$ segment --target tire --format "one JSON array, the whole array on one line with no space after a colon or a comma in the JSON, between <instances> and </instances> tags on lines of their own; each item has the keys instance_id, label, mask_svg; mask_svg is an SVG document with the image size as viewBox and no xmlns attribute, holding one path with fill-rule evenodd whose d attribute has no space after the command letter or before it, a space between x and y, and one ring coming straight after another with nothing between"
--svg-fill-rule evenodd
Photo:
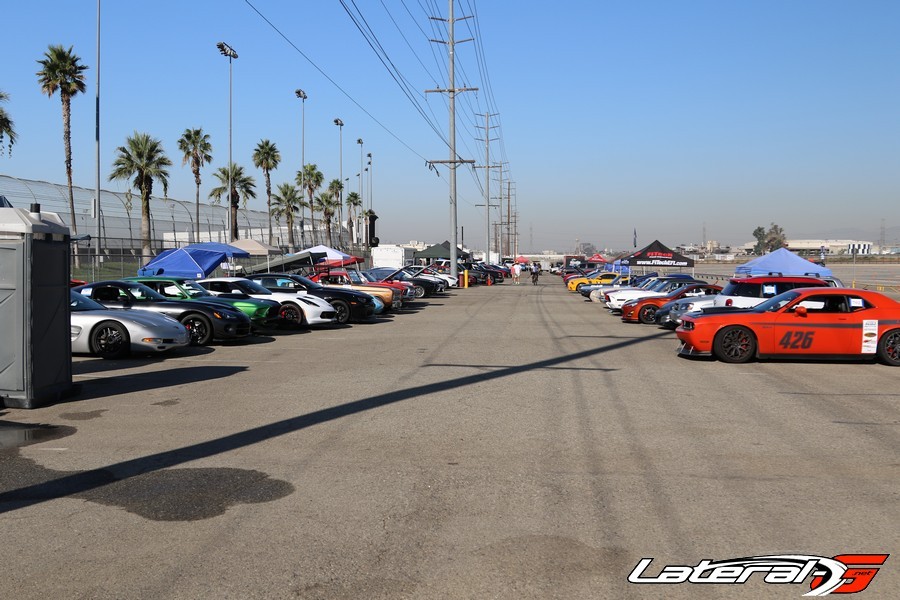
<instances>
[{"instance_id":1,"label":"tire","mask_svg":"<svg viewBox=\"0 0 900 600\"><path fill-rule=\"evenodd\" d=\"M713 345L713 355L721 361L728 363L745 363L755 356L757 343L753 333L745 327L739 326L729 326L724 328L716 334Z\"/></svg>"},{"instance_id":2,"label":"tire","mask_svg":"<svg viewBox=\"0 0 900 600\"><path fill-rule=\"evenodd\" d=\"M190 345L199 346L209 345L212 341L214 336L213 327L210 319L203 315L198 313L190 313L181 318L181 322L188 331L190 338Z\"/></svg>"},{"instance_id":3,"label":"tire","mask_svg":"<svg viewBox=\"0 0 900 600\"><path fill-rule=\"evenodd\" d=\"M655 321L655 316L658 309L655 305L646 305L640 309L638 316L638 320L643 324L653 324Z\"/></svg>"},{"instance_id":4,"label":"tire","mask_svg":"<svg viewBox=\"0 0 900 600\"><path fill-rule=\"evenodd\" d=\"M336 314L335 322L342 325L348 323L350 319L351 313L349 304L345 300L336 299L329 302L335 310Z\"/></svg>"},{"instance_id":5,"label":"tire","mask_svg":"<svg viewBox=\"0 0 900 600\"><path fill-rule=\"evenodd\" d=\"M580 283L576 285L575 291L579 294L582 290L585 284L584 283ZM533 280L534 283L534 278L532 278Z\"/></svg>"},{"instance_id":6,"label":"tire","mask_svg":"<svg viewBox=\"0 0 900 600\"><path fill-rule=\"evenodd\" d=\"M877 355L880 360L886 364L892 366L900 366L900 329L893 329L884 334L879 341L877 351Z\"/></svg>"},{"instance_id":7,"label":"tire","mask_svg":"<svg viewBox=\"0 0 900 600\"><path fill-rule=\"evenodd\" d=\"M293 326L302 326L305 321L305 315L299 306L290 302L286 302L280 307L279 316Z\"/></svg>"},{"instance_id":8,"label":"tire","mask_svg":"<svg viewBox=\"0 0 900 600\"><path fill-rule=\"evenodd\" d=\"M126 328L120 323L113 321L103 321L97 325L91 333L90 342L90 349L93 354L104 359L115 359L124 357L130 353L130 339Z\"/></svg>"},{"instance_id":9,"label":"tire","mask_svg":"<svg viewBox=\"0 0 900 600\"><path fill-rule=\"evenodd\" d=\"M421 298L425 296L425 291L424 287L420 286L415 286L415 297L417 298Z\"/></svg>"}]
</instances>

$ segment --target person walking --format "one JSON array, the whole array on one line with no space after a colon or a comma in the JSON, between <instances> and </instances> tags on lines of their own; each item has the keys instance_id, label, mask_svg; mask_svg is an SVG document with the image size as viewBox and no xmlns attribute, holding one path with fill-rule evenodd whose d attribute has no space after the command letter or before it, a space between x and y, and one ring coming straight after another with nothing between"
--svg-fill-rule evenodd
<instances>
[{"instance_id":1,"label":"person walking","mask_svg":"<svg viewBox=\"0 0 900 600\"><path fill-rule=\"evenodd\" d=\"M512 274L513 280L515 285L519 285L519 280L521 272L521 266L519 263L515 263L512 268Z\"/></svg>"},{"instance_id":2,"label":"person walking","mask_svg":"<svg viewBox=\"0 0 900 600\"><path fill-rule=\"evenodd\" d=\"M540 272L540 266L538 262L533 262L531 266L531 277L533 285L537 284Z\"/></svg>"}]
</instances>

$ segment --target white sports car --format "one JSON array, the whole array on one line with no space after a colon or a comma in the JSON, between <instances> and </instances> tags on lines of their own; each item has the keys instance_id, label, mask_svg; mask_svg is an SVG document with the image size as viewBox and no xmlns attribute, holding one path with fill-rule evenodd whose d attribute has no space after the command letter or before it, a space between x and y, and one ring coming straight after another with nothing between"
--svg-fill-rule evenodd
<instances>
[{"instance_id":1,"label":"white sports car","mask_svg":"<svg viewBox=\"0 0 900 600\"><path fill-rule=\"evenodd\" d=\"M627 288L622 288L618 290L614 290L604 293L604 297L607 307L613 311L621 311L624 303L631 300L647 297L665 296L671 291L693 283L706 283L686 278L679 277L674 279L664 277L659 279L656 283L645 289Z\"/></svg>"},{"instance_id":2,"label":"white sports car","mask_svg":"<svg viewBox=\"0 0 900 600\"><path fill-rule=\"evenodd\" d=\"M282 292L271 291L255 281L237 277L222 277L199 280L198 283L215 295L242 294L255 298L273 300L281 303L280 315L285 321L299 326L332 324L336 322L337 313L330 303L303 290L294 290Z\"/></svg>"},{"instance_id":3,"label":"white sports car","mask_svg":"<svg viewBox=\"0 0 900 600\"><path fill-rule=\"evenodd\" d=\"M128 311L108 309L101 304L79 293L70 291L70 327L72 352L93 354L105 359L122 358L131 352L138 353L155 353L167 351L174 348L186 346L190 343L190 336L186 328L179 322L162 314L146 311L132 310Z\"/></svg>"}]
</instances>

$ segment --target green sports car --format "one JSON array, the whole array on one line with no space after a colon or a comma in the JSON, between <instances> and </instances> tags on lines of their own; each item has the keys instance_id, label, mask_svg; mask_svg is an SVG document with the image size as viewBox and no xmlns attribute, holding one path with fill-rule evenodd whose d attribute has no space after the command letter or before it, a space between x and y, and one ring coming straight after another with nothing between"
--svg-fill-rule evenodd
<instances>
[{"instance_id":1,"label":"green sports car","mask_svg":"<svg viewBox=\"0 0 900 600\"><path fill-rule=\"evenodd\" d=\"M216 302L232 306L247 315L255 328L270 328L281 323L282 319L279 315L280 303L272 300L257 299L246 296L234 295L230 297L212 294L192 279L177 277L153 276L126 277L125 280L139 282L153 289L168 298L187 300L202 300L206 302Z\"/></svg>"}]
</instances>

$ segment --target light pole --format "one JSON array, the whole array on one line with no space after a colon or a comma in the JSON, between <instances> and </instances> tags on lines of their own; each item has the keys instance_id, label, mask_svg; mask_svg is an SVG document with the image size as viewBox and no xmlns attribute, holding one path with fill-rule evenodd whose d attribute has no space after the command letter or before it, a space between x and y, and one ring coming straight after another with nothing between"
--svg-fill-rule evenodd
<instances>
[{"instance_id":1,"label":"light pole","mask_svg":"<svg viewBox=\"0 0 900 600\"><path fill-rule=\"evenodd\" d=\"M339 179L343 180L342 169L342 129L344 125L343 121L339 118L335 118L333 122L339 129ZM339 201L342 205L343 201L343 187L342 185L339 191Z\"/></svg>"},{"instance_id":2,"label":"light pole","mask_svg":"<svg viewBox=\"0 0 900 600\"><path fill-rule=\"evenodd\" d=\"M228 57L229 61L229 149L228 172L228 200L227 217L228 229L227 238L229 243L234 240L233 233L234 225L232 222L232 173L233 169L232 162L232 86L233 81L232 74L232 60L238 58L236 51L227 44L223 42L218 42L217 47L222 55Z\"/></svg>"},{"instance_id":3,"label":"light pole","mask_svg":"<svg viewBox=\"0 0 900 600\"><path fill-rule=\"evenodd\" d=\"M374 171L372 159L372 152L367 153L369 172L368 187L369 209L373 210L373 200L372 191L373 185L372 178L373 180Z\"/></svg>"},{"instance_id":4,"label":"light pole","mask_svg":"<svg viewBox=\"0 0 900 600\"><path fill-rule=\"evenodd\" d=\"M304 90L298 88L294 91L297 98L301 99L302 105L301 130L301 168L299 172L300 176L300 185L301 195L303 194L305 171L305 100L307 99L307 95ZM305 240L303 219L301 214L301 227L300 231L301 243L301 247L305 247Z\"/></svg>"}]
</instances>

